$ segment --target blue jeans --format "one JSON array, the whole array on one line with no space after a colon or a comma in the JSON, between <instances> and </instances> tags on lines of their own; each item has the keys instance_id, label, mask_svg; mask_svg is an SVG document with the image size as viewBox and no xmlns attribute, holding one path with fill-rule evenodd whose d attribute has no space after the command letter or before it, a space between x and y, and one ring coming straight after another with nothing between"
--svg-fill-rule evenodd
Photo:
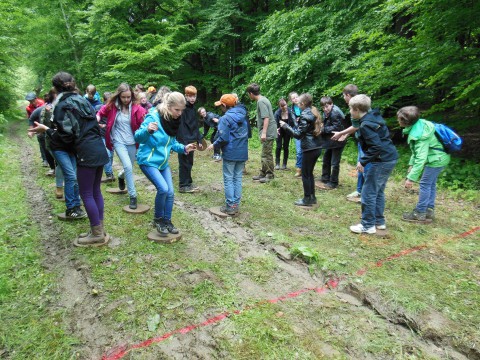
<instances>
[{"instance_id":1,"label":"blue jeans","mask_svg":"<svg viewBox=\"0 0 480 360\"><path fill-rule=\"evenodd\" d=\"M107 176L109 175L113 175L113 170L112 166L113 160L113 154L115 153L107 148L106 149L108 155L109 161L108 163L104 165L104 171ZM105 138L102 138L104 145L106 145L106 141Z\"/></svg>"},{"instance_id":2,"label":"blue jeans","mask_svg":"<svg viewBox=\"0 0 480 360\"><path fill-rule=\"evenodd\" d=\"M420 213L425 213L428 208L434 209L435 202L436 196L436 185L438 177L444 167L431 167L425 166L422 176L419 183L419 199L416 207L416 211Z\"/></svg>"},{"instance_id":3,"label":"blue jeans","mask_svg":"<svg viewBox=\"0 0 480 360\"><path fill-rule=\"evenodd\" d=\"M157 189L155 200L155 205L154 218L163 218L171 221L171 219L174 201L174 190L170 166L168 166L163 170L159 170L158 168L144 165L140 165L141 170Z\"/></svg>"},{"instance_id":4,"label":"blue jeans","mask_svg":"<svg viewBox=\"0 0 480 360\"><path fill-rule=\"evenodd\" d=\"M397 160L386 162L372 162L367 172L364 177L365 180L362 189L361 196L362 218L361 223L364 227L369 228L378 225L384 225L385 223L384 211L385 205L385 197L384 192L387 181L397 162Z\"/></svg>"},{"instance_id":5,"label":"blue jeans","mask_svg":"<svg viewBox=\"0 0 480 360\"><path fill-rule=\"evenodd\" d=\"M362 172L357 171L357 192L360 193L362 192L362 189L364 182L365 177L367 172L371 165L371 163L369 163L364 167L364 171ZM360 143L358 143L358 152L357 163L364 154L363 150L361 148Z\"/></svg>"},{"instance_id":6,"label":"blue jeans","mask_svg":"<svg viewBox=\"0 0 480 360\"><path fill-rule=\"evenodd\" d=\"M136 197L137 195L135 186L134 182L133 171L133 167L135 160L136 152L136 148L135 144L131 145L127 145L115 142L114 143L114 148L122 164L124 172L123 174L119 174L119 178L123 176L126 182L128 193L130 197Z\"/></svg>"},{"instance_id":7,"label":"blue jeans","mask_svg":"<svg viewBox=\"0 0 480 360\"><path fill-rule=\"evenodd\" d=\"M239 206L241 201L242 193L242 182L243 170L245 165L245 161L230 161L223 159L223 169L224 187L226 204L229 206Z\"/></svg>"},{"instance_id":8,"label":"blue jeans","mask_svg":"<svg viewBox=\"0 0 480 360\"><path fill-rule=\"evenodd\" d=\"M67 209L71 209L80 205L79 189L77 181L77 174L76 157L72 154L64 151L58 150L54 150L52 153L57 163L63 172L65 185L64 186L65 201Z\"/></svg>"},{"instance_id":9,"label":"blue jeans","mask_svg":"<svg viewBox=\"0 0 480 360\"><path fill-rule=\"evenodd\" d=\"M57 162L55 165L55 183L56 187L63 187L64 185L64 178L63 173L60 166L59 166ZM52 151L50 150L48 150L52 157L54 157Z\"/></svg>"},{"instance_id":10,"label":"blue jeans","mask_svg":"<svg viewBox=\"0 0 480 360\"><path fill-rule=\"evenodd\" d=\"M296 157L296 168L301 168L302 160L302 153L301 144L301 140L297 139L295 139Z\"/></svg>"}]
</instances>

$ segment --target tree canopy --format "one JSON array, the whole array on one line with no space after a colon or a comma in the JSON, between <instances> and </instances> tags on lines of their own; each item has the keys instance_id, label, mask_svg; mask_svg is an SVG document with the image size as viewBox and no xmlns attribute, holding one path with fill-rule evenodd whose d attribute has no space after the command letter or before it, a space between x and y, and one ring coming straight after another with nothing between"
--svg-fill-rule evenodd
<instances>
[{"instance_id":1,"label":"tree canopy","mask_svg":"<svg viewBox=\"0 0 480 360\"><path fill-rule=\"evenodd\" d=\"M457 112L462 118L476 118L480 113L480 2L473 0L362 0L354 1L332 0L315 1L305 0L79 0L63 0L41 3L6 0L0 6L2 20L0 86L0 106L5 109L11 98L15 67L22 65L31 68L46 91L50 86L51 76L59 70L69 71L75 76L80 88L93 82L100 91L114 90L120 82L158 86L167 85L179 89L188 84L197 86L201 100L211 103L223 92L236 92L242 95L249 82L257 82L273 102L292 91L312 93L317 100L322 95L338 97L346 83L356 83L362 92L372 95L375 105L389 112L408 104L416 104L428 112Z\"/></svg>"}]
</instances>

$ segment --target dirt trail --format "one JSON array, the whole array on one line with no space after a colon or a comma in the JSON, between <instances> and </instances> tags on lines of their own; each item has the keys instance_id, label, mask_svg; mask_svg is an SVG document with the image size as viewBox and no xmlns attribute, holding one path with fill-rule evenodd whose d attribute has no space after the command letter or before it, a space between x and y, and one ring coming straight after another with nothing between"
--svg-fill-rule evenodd
<instances>
[{"instance_id":1,"label":"dirt trail","mask_svg":"<svg viewBox=\"0 0 480 360\"><path fill-rule=\"evenodd\" d=\"M44 171L35 164L34 157L38 155L26 143L26 138L17 135L16 127L12 126L10 135L21 145L22 169L23 182L27 195L27 200L31 208L35 210L31 212L32 219L40 227L41 241L45 258L43 264L48 270L57 273L59 281L57 285L58 302L55 306L65 308L68 315L65 319L67 329L82 342L77 351L79 359L100 359L103 351L117 337L114 331L105 327L101 321L101 315L98 311L101 303L101 297L95 297L91 295L93 284L89 277L89 270L72 255L72 240L66 240L61 237L61 224L52 221L46 214L52 214L52 209L43 190L35 182L39 172Z\"/></svg>"},{"instance_id":2,"label":"dirt trail","mask_svg":"<svg viewBox=\"0 0 480 360\"><path fill-rule=\"evenodd\" d=\"M119 304L110 304L102 310L103 296L92 296L91 291L95 286L90 277L90 270L73 255L72 239L65 240L61 236L61 224L53 221L44 215L53 212L44 192L35 182L39 170L33 159L36 154L29 146L22 146L22 173L28 200L34 220L40 227L45 259L44 266L58 275L57 289L59 300L57 306L65 308L68 315L65 319L67 329L81 341L77 352L80 359L100 359L106 350L130 343L130 336L105 326L101 319ZM192 214L198 219L208 235L207 239L192 237L187 244L192 257L200 257L204 260L214 262L219 257L216 248L225 244L227 238L238 245L237 261L241 262L249 258L263 257L268 253L274 258L276 270L266 282L261 284L243 274L237 276L241 298L271 299L304 288L323 286L325 280L321 274L310 274L306 264L289 258L288 249L259 242L251 232L243 226L246 214L234 218L220 219L209 213L208 209L176 200L176 206ZM460 347L453 351L451 340L442 338L440 329L443 320L436 316L422 326L420 320L408 321L408 317L388 308L379 297L352 286L344 286L336 292L338 300L351 306L352 312L365 315L373 313L381 315L393 334L407 343L413 339L412 348L418 348L433 358L462 360L480 358L478 351L472 348ZM142 353L141 359L196 359L229 358L217 341L218 337L228 325L228 319L213 326L201 328L180 336L175 336L165 343ZM304 318L296 320L294 327L300 336L308 329L319 325L312 322L317 308L322 306L322 296L312 295L307 298L309 305ZM195 284L207 279L215 281L214 275L207 272L191 272L182 280ZM334 358L339 355L331 346L318 340L326 357ZM356 353L354 349L346 349L351 359L369 359L366 353ZM15 134L16 130L12 129L11 135L21 144L27 140ZM115 247L121 244L121 239L117 239ZM427 327L432 332L425 334ZM334 328L340 333L345 330ZM289 307L288 302L281 306ZM214 313L205 316L218 315Z\"/></svg>"}]
</instances>

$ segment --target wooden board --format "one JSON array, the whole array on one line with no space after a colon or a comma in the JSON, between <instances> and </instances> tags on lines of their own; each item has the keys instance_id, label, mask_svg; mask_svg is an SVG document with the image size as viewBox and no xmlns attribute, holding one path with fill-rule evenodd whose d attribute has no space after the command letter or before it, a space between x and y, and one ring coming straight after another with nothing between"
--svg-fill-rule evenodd
<instances>
[{"instance_id":1,"label":"wooden board","mask_svg":"<svg viewBox=\"0 0 480 360\"><path fill-rule=\"evenodd\" d=\"M114 194L126 194L127 192L126 188L125 190L121 190L118 188L108 188L105 190L109 193Z\"/></svg>"},{"instance_id":2,"label":"wooden board","mask_svg":"<svg viewBox=\"0 0 480 360\"><path fill-rule=\"evenodd\" d=\"M219 206L217 207L213 207L209 209L209 212L214 215L218 216L222 218L233 217L238 215L239 213L238 211L236 214L230 215L225 213L221 211L220 210L221 207Z\"/></svg>"},{"instance_id":3,"label":"wooden board","mask_svg":"<svg viewBox=\"0 0 480 360\"><path fill-rule=\"evenodd\" d=\"M147 238L152 241L154 242L161 243L166 243L166 244L175 242L180 240L182 236L182 234L181 233L177 234L169 234L166 236L160 236L160 235L156 230L149 233L148 232Z\"/></svg>"},{"instance_id":4,"label":"wooden board","mask_svg":"<svg viewBox=\"0 0 480 360\"><path fill-rule=\"evenodd\" d=\"M138 204L137 207L137 209L133 209L129 208L129 205L127 205L123 207L123 211L134 214L143 214L149 211L150 210L150 206L142 204Z\"/></svg>"}]
</instances>

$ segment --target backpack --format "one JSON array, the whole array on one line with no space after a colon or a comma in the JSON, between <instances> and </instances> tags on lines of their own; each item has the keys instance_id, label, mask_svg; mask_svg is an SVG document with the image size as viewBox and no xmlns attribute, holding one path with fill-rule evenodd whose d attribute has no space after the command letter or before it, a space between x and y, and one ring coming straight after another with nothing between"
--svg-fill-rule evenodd
<instances>
[{"instance_id":1,"label":"backpack","mask_svg":"<svg viewBox=\"0 0 480 360\"><path fill-rule=\"evenodd\" d=\"M460 151L462 146L463 142L462 138L458 135L449 127L443 124L433 122L435 129L435 135L439 141L443 145L443 149L436 149L438 150L442 150L446 152L446 153L450 153Z\"/></svg>"}]
</instances>

